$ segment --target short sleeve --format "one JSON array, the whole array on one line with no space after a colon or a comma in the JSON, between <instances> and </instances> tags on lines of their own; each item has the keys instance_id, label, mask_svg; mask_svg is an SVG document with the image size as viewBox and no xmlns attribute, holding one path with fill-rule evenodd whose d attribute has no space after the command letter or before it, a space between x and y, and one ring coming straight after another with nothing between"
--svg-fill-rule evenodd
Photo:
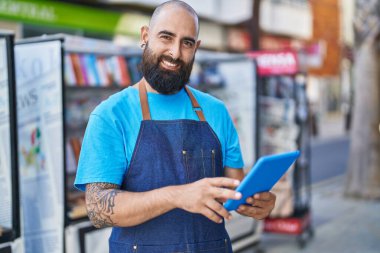
<instances>
[{"instance_id":1,"label":"short sleeve","mask_svg":"<svg viewBox=\"0 0 380 253\"><path fill-rule=\"evenodd\" d=\"M85 189L85 185L89 183L100 182L116 184L121 185L127 164L123 139L121 131L117 126L116 122L109 121L96 114L91 114L84 137L80 154L75 182L74 184L77 189L84 191Z\"/></svg>"},{"instance_id":2,"label":"short sleeve","mask_svg":"<svg viewBox=\"0 0 380 253\"><path fill-rule=\"evenodd\" d=\"M238 134L231 118L226 108L225 111L225 126L227 137L226 135L225 154L225 161L224 163L226 167L235 168L243 168L244 164L243 160L239 141Z\"/></svg>"}]
</instances>

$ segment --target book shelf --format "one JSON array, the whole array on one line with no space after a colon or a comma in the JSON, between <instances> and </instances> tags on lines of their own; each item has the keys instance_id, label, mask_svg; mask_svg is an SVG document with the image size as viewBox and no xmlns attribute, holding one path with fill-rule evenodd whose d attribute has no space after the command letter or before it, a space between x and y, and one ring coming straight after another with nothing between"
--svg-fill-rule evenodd
<instances>
[{"instance_id":1,"label":"book shelf","mask_svg":"<svg viewBox=\"0 0 380 253\"><path fill-rule=\"evenodd\" d=\"M17 165L17 135L15 130L17 123L16 119L15 88L14 58L13 47L14 34L4 31L0 31L0 137L1 141L0 152L0 190L1 194L0 211L0 252L12 252L12 249L15 248L15 241L20 235L19 197Z\"/></svg>"},{"instance_id":2,"label":"book shelf","mask_svg":"<svg viewBox=\"0 0 380 253\"><path fill-rule=\"evenodd\" d=\"M137 68L141 60L140 50L136 49L129 49L117 47L111 43L85 38L65 36L64 49L64 76L65 98L65 107L66 111L65 120L66 170L66 186L67 222L70 223L80 220L87 220L87 214L85 206L84 193L77 190L73 187L80 150L81 144L90 114L99 103L115 93L140 80L141 75Z\"/></svg>"}]
</instances>

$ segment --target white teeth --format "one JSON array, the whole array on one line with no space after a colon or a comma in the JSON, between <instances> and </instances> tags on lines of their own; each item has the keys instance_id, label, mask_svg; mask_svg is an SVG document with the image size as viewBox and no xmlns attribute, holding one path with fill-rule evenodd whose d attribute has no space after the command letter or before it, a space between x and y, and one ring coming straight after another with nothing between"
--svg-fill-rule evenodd
<instances>
[{"instance_id":1,"label":"white teeth","mask_svg":"<svg viewBox=\"0 0 380 253\"><path fill-rule=\"evenodd\" d=\"M166 65L170 67L176 67L177 65L178 64L174 64L164 60L162 62Z\"/></svg>"}]
</instances>

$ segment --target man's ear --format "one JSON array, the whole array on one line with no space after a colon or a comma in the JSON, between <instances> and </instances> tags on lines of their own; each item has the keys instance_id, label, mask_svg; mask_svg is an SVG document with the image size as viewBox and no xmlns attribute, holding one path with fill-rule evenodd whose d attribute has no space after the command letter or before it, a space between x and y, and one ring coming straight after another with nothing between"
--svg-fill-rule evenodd
<instances>
[{"instance_id":1,"label":"man's ear","mask_svg":"<svg viewBox=\"0 0 380 253\"><path fill-rule=\"evenodd\" d=\"M141 30L140 39L140 43L142 44L146 44L148 42L149 38L149 27L147 26L142 26L140 32Z\"/></svg>"},{"instance_id":2,"label":"man's ear","mask_svg":"<svg viewBox=\"0 0 380 253\"><path fill-rule=\"evenodd\" d=\"M195 47L196 51L199 47L201 43L201 40L198 40L196 43L196 49Z\"/></svg>"}]
</instances>

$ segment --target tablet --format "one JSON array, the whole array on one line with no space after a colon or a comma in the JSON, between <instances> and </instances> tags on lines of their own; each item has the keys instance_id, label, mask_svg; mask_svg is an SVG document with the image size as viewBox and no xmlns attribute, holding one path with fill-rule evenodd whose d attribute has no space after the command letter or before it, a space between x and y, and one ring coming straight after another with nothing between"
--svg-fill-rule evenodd
<instances>
[{"instance_id":1,"label":"tablet","mask_svg":"<svg viewBox=\"0 0 380 253\"><path fill-rule=\"evenodd\" d=\"M300 151L293 151L295 152L290 152L266 156L261 157L256 163L237 188L236 191L242 193L242 198L239 200L234 200L230 199L226 202L225 202L224 206L228 211L232 211L237 209L240 205L245 204L248 197L261 192L268 192L274 185L285 173L296 160L300 156Z\"/></svg>"}]
</instances>

